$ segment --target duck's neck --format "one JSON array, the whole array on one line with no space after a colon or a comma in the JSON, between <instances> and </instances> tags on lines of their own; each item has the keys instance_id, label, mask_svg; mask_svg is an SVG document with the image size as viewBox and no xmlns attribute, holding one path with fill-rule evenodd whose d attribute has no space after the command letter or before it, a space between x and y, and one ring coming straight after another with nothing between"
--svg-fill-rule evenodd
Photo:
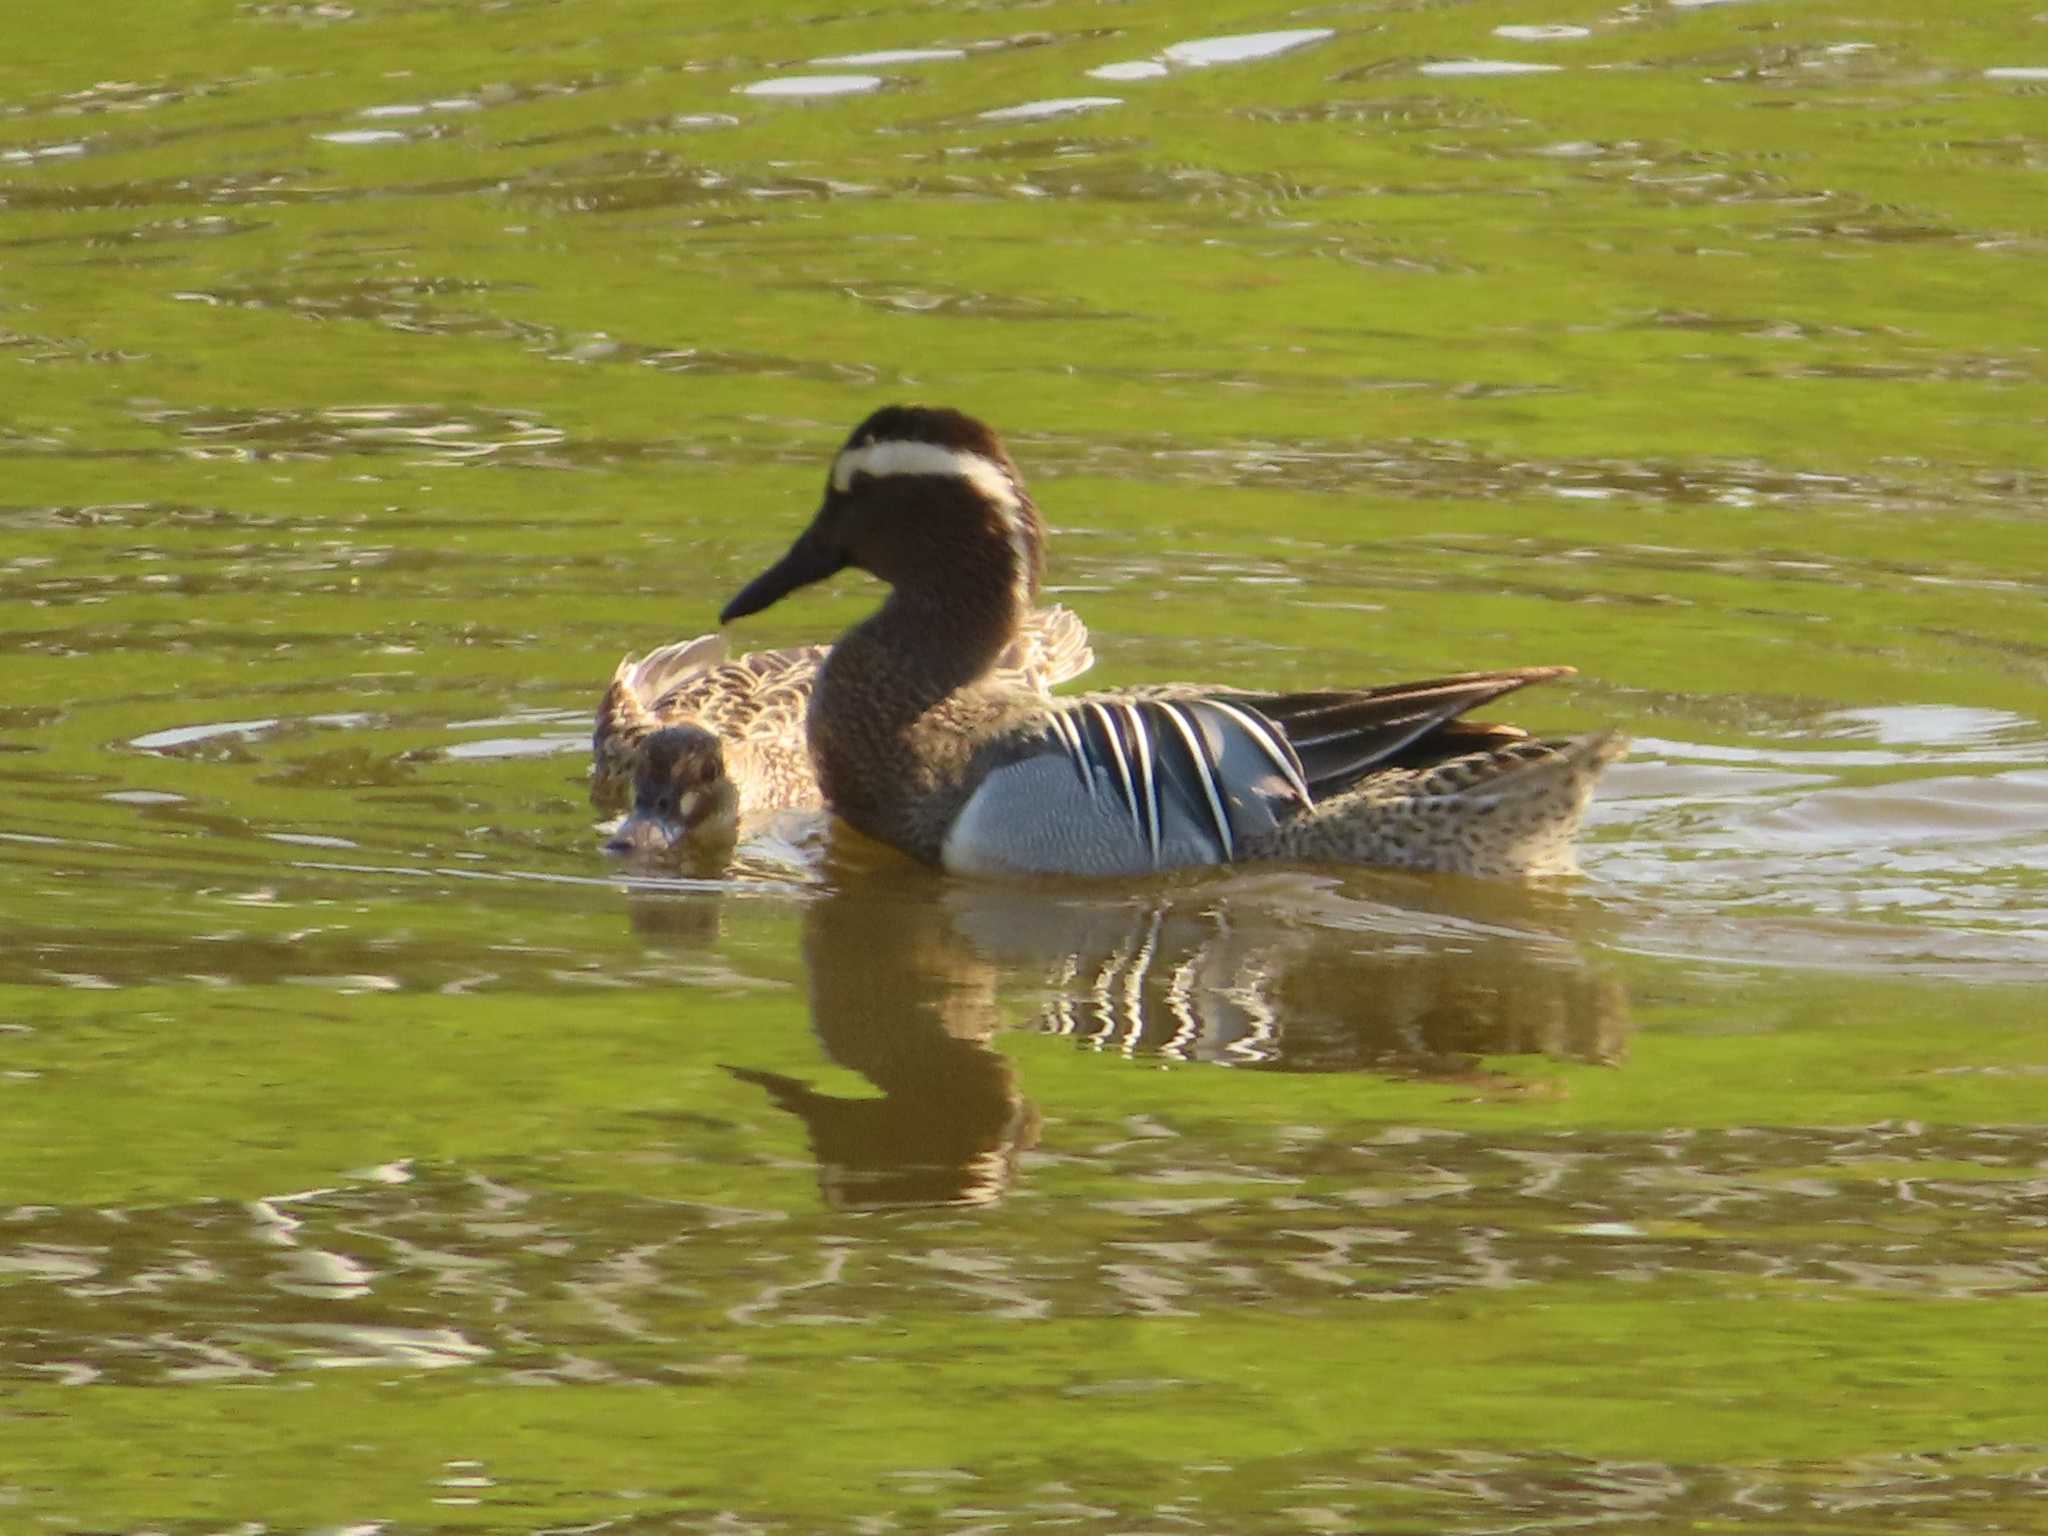
<instances>
[{"instance_id":1,"label":"duck's neck","mask_svg":"<svg viewBox=\"0 0 2048 1536\"><path fill-rule=\"evenodd\" d=\"M935 863L943 833L971 786L971 766L982 726L1003 711L1002 701L980 688L1023 624L1023 595L1006 585L977 593L952 586L941 596L897 588L880 610L836 641L819 678L808 718L810 747L825 798L840 815L863 832Z\"/></svg>"},{"instance_id":2,"label":"duck's neck","mask_svg":"<svg viewBox=\"0 0 2048 1536\"><path fill-rule=\"evenodd\" d=\"M833 649L839 684L864 687L867 709L880 708L902 723L916 719L947 698L987 676L1018 635L1026 615L1021 594L1007 581L978 592L955 586L941 592L897 587L877 612L848 632ZM871 696L886 692L887 700Z\"/></svg>"}]
</instances>

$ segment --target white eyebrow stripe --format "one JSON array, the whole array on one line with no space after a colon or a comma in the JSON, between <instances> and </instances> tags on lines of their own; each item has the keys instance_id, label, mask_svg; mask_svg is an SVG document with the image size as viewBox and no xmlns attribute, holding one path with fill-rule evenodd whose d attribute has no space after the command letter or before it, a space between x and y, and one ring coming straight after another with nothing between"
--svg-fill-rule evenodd
<instances>
[{"instance_id":1,"label":"white eyebrow stripe","mask_svg":"<svg viewBox=\"0 0 2048 1536\"><path fill-rule=\"evenodd\" d=\"M1019 498L1009 474L995 461L975 452L926 442L896 439L881 441L843 451L834 463L831 482L836 491L848 492L856 475L863 474L879 477L896 475L939 476L965 480L990 500L1007 509L1015 509Z\"/></svg>"},{"instance_id":2,"label":"white eyebrow stripe","mask_svg":"<svg viewBox=\"0 0 2048 1536\"><path fill-rule=\"evenodd\" d=\"M833 464L831 482L836 493L848 493L856 476L933 476L963 481L994 508L1000 518L1012 552L1015 587L1021 606L1030 607L1034 571L1023 498L1011 474L995 461L974 451L914 440L888 439L843 450Z\"/></svg>"}]
</instances>

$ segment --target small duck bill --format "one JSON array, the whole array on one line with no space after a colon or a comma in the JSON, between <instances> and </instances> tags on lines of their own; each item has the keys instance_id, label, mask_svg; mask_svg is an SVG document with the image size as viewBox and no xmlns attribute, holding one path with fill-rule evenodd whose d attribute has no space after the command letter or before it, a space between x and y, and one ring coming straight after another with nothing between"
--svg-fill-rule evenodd
<instances>
[{"instance_id":1,"label":"small duck bill","mask_svg":"<svg viewBox=\"0 0 2048 1536\"><path fill-rule=\"evenodd\" d=\"M848 566L851 557L842 549L836 548L814 524L801 535L780 560L753 580L723 608L719 616L721 625L761 612L797 589L831 577Z\"/></svg>"},{"instance_id":2,"label":"small duck bill","mask_svg":"<svg viewBox=\"0 0 2048 1536\"><path fill-rule=\"evenodd\" d=\"M623 857L637 859L658 858L688 846L689 833L677 823L649 814L627 816L609 836L604 845L605 851Z\"/></svg>"}]
</instances>

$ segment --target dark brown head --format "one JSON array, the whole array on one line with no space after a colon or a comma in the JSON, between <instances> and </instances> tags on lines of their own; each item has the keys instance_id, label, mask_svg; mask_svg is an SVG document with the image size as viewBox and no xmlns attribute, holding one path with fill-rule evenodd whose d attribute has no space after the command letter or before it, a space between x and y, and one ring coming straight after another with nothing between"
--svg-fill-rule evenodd
<instances>
[{"instance_id":1,"label":"dark brown head","mask_svg":"<svg viewBox=\"0 0 2048 1536\"><path fill-rule=\"evenodd\" d=\"M790 592L853 565L902 590L940 589L981 601L1015 596L1020 612L1035 600L1043 566L1044 525L1013 463L992 428L963 413L940 407L888 406L866 418L834 458L821 508L782 560L749 584L721 613L721 623L761 611Z\"/></svg>"},{"instance_id":2,"label":"dark brown head","mask_svg":"<svg viewBox=\"0 0 2048 1536\"><path fill-rule=\"evenodd\" d=\"M726 771L721 740L716 734L697 725L675 725L653 732L642 743L634 779L632 808L606 845L608 851L625 854L663 853L685 843L693 848L729 847L736 835L739 796Z\"/></svg>"}]
</instances>

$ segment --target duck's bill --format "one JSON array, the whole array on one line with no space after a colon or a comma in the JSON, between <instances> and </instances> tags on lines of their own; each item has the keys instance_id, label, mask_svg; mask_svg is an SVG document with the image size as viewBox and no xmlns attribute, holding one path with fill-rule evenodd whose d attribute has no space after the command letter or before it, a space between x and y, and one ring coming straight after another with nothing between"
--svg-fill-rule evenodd
<instances>
[{"instance_id":1,"label":"duck's bill","mask_svg":"<svg viewBox=\"0 0 2048 1536\"><path fill-rule=\"evenodd\" d=\"M621 822L604 845L606 852L627 857L644 857L669 853L684 841L684 831L679 825L656 816L635 813Z\"/></svg>"},{"instance_id":2,"label":"duck's bill","mask_svg":"<svg viewBox=\"0 0 2048 1536\"><path fill-rule=\"evenodd\" d=\"M723 624L762 611L797 588L825 579L849 564L845 554L822 539L813 531L807 531L778 562L749 583L721 612L719 621Z\"/></svg>"}]
</instances>

